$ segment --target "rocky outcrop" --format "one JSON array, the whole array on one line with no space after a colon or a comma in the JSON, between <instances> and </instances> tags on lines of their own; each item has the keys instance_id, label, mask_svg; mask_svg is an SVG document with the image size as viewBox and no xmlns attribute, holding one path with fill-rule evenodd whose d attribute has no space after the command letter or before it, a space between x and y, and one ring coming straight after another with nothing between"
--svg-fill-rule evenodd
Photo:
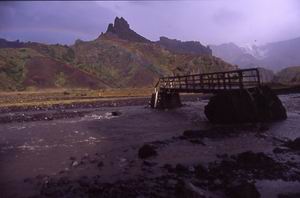
<instances>
[{"instance_id":1,"label":"rocky outcrop","mask_svg":"<svg viewBox=\"0 0 300 198\"><path fill-rule=\"evenodd\" d=\"M160 37L160 40L156 43L159 44L161 46L174 53L191 54L197 54L208 55L212 55L212 50L208 47L203 46L200 42L194 41L189 41L183 42L179 40L174 39L170 39L166 37Z\"/></svg>"},{"instance_id":2,"label":"rocky outcrop","mask_svg":"<svg viewBox=\"0 0 300 198\"><path fill-rule=\"evenodd\" d=\"M205 106L205 113L209 121L216 123L233 123L256 122L273 121L282 120L287 118L286 111L277 95L267 86L263 86L249 90L239 90L222 92L217 94L211 98L207 106Z\"/></svg>"},{"instance_id":3,"label":"rocky outcrop","mask_svg":"<svg viewBox=\"0 0 300 198\"><path fill-rule=\"evenodd\" d=\"M4 39L0 38L0 48L20 48L25 47L25 43L18 41L20 40L12 41L8 41Z\"/></svg>"},{"instance_id":4,"label":"rocky outcrop","mask_svg":"<svg viewBox=\"0 0 300 198\"><path fill-rule=\"evenodd\" d=\"M127 21L122 17L121 18L117 17L116 16L114 23L115 24L109 24L107 29L106 34L107 34L111 33L116 35L120 38L126 40L136 42L147 42L145 43L151 42L151 41L138 34L134 31L130 29L130 27Z\"/></svg>"}]
</instances>

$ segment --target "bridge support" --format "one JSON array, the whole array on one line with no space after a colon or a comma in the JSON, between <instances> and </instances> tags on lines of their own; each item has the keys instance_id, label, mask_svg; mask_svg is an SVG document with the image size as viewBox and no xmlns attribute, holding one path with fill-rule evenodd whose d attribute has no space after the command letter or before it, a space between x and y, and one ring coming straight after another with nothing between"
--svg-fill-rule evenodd
<instances>
[{"instance_id":1,"label":"bridge support","mask_svg":"<svg viewBox=\"0 0 300 198\"><path fill-rule=\"evenodd\" d=\"M163 109L168 109L180 107L182 106L179 93L173 92L160 91L156 91L156 92L152 94L151 101L150 105L151 105L152 108Z\"/></svg>"},{"instance_id":2,"label":"bridge support","mask_svg":"<svg viewBox=\"0 0 300 198\"><path fill-rule=\"evenodd\" d=\"M210 99L209 103L205 107L205 112L206 116L210 122L215 123L233 123L256 122L264 122L282 120L287 118L286 111L280 100L274 92L270 88L265 86L263 86L250 89L230 90L217 94Z\"/></svg>"}]
</instances>

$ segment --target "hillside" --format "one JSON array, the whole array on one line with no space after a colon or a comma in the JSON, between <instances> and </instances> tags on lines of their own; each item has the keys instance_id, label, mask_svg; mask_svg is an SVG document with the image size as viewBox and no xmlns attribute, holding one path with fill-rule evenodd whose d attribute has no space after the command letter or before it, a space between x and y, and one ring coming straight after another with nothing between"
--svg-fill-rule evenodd
<instances>
[{"instance_id":1,"label":"hillside","mask_svg":"<svg viewBox=\"0 0 300 198\"><path fill-rule=\"evenodd\" d=\"M96 88L152 87L156 82L160 76L182 74L228 70L234 69L235 67L213 56L206 52L200 53L177 53L155 42L150 41L131 30L129 25L125 19L116 17L114 24L108 24L107 31L94 40L90 41L85 41L77 40L74 45L70 46L62 45L49 45L31 42L24 43L17 41L8 42L2 39L0 49L0 90L21 90L51 88L63 88L67 87L74 88ZM200 42L195 44L200 47Z\"/></svg>"},{"instance_id":2,"label":"hillside","mask_svg":"<svg viewBox=\"0 0 300 198\"><path fill-rule=\"evenodd\" d=\"M160 40L156 42L158 44L164 47L168 50L175 53L192 54L201 54L212 55L212 50L208 47L203 46L200 42L193 41L189 41L183 42L179 40L174 39L170 39L166 37L160 37Z\"/></svg>"},{"instance_id":3,"label":"hillside","mask_svg":"<svg viewBox=\"0 0 300 198\"><path fill-rule=\"evenodd\" d=\"M246 53L244 49L240 47L233 43L224 43L226 44L216 45L212 45L208 46L212 49L212 53L214 56L222 58L223 60L229 62L229 63L238 65L241 68L257 67L258 65L258 61L255 57L248 53Z\"/></svg>"},{"instance_id":4,"label":"hillside","mask_svg":"<svg viewBox=\"0 0 300 198\"><path fill-rule=\"evenodd\" d=\"M297 66L293 67L289 67L282 70L277 73L275 79L274 77L274 81L285 84L300 84L300 66Z\"/></svg>"}]
</instances>

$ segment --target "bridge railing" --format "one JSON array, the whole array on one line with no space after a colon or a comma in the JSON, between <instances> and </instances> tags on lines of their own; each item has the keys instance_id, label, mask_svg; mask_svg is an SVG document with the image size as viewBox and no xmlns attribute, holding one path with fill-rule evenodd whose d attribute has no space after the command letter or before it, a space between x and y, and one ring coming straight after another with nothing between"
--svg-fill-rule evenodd
<instances>
[{"instance_id":1,"label":"bridge railing","mask_svg":"<svg viewBox=\"0 0 300 198\"><path fill-rule=\"evenodd\" d=\"M168 90L172 91L185 92L211 92L223 90L242 89L260 86L260 79L259 70L256 68L249 69L244 69L231 71L208 73L198 74L177 76L167 77L161 77L156 85L156 88Z\"/></svg>"}]
</instances>

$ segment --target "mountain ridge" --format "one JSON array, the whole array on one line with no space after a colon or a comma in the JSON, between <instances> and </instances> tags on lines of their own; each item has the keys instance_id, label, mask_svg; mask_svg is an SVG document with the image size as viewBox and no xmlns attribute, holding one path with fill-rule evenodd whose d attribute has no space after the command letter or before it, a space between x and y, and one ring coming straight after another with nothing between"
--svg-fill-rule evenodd
<instances>
[{"instance_id":1,"label":"mountain ridge","mask_svg":"<svg viewBox=\"0 0 300 198\"><path fill-rule=\"evenodd\" d=\"M85 41L77 40L74 44L69 46L60 44L50 45L33 42L8 41L0 40L0 89L5 90L19 90L53 88L91 88L95 89L100 88L153 87L159 77L164 76L231 70L237 67L229 64L205 51L201 51L201 49L208 49L199 42L182 42L175 39L176 44L187 46L186 51L176 52L175 48L173 49L147 39L130 29L128 22L123 18L116 17L114 24L109 24L105 33L101 33L99 37L90 41ZM189 48L189 44L196 45L195 49L196 53L191 52Z\"/></svg>"}]
</instances>

